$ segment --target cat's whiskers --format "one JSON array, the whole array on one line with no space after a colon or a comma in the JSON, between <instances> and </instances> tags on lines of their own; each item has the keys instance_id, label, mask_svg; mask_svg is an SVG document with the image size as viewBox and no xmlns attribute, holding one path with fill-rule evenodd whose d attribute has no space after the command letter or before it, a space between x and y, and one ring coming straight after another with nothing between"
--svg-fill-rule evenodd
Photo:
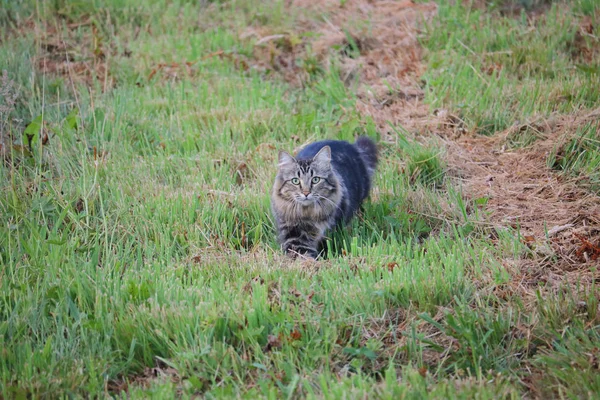
<instances>
[{"instance_id":1,"label":"cat's whiskers","mask_svg":"<svg viewBox=\"0 0 600 400\"><path fill-rule=\"evenodd\" d=\"M318 202L323 206L324 206L323 203L320 202L321 199L323 199L327 201L333 205L336 209L340 209L340 205L335 203L335 202L328 198L324 196L316 194L314 194L317 199Z\"/></svg>"}]
</instances>

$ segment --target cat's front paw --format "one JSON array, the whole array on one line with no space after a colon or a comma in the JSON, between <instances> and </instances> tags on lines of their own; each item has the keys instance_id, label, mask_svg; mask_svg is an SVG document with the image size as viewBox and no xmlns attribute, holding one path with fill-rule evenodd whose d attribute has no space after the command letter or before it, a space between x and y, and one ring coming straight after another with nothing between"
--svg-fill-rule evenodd
<instances>
[{"instance_id":1,"label":"cat's front paw","mask_svg":"<svg viewBox=\"0 0 600 400\"><path fill-rule=\"evenodd\" d=\"M315 249L299 248L295 246L291 246L286 249L286 254L293 259L299 258L300 259L310 259L314 260L318 257L318 253Z\"/></svg>"}]
</instances>

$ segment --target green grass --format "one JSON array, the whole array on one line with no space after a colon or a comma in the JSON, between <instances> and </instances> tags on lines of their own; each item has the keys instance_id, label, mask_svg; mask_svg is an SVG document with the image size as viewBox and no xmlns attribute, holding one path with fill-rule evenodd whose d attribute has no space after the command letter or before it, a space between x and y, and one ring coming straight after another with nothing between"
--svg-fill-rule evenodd
<instances>
[{"instance_id":1,"label":"green grass","mask_svg":"<svg viewBox=\"0 0 600 400\"><path fill-rule=\"evenodd\" d=\"M536 385L552 395L589 397L599 389L592 361L580 355L598 348L597 293L566 288L563 295L540 292L540 297L525 303L518 292L503 296L517 272L508 267L526 251L514 233L487 227L482 203L468 201L446 179L440 150L398 133L397 144L382 144L382 160L371 199L350 226L332 233L329 257L313 266L287 260L277 247L269 206L269 192L275 172L277 148L291 150L299 144L326 137L351 140L356 133L378 137L373 123L354 110L354 93L343 84L335 68L315 74L311 83L300 90L251 69L239 68L234 57L206 57L216 51L252 56L252 42L238 35L251 24L293 28L294 20L279 1L273 6L251 1L217 2L209 7L197 2L104 1L47 3L23 0L3 10L1 26L9 26L0 40L0 66L17 85L19 96L11 111L1 116L11 132L11 162L0 166L0 396L5 398L110 396L140 398L203 395L207 397L286 398L402 398L519 398L530 390L524 382L531 370L544 372L543 380ZM90 61L99 39L116 86L105 92L101 80L93 83L91 90L77 80L40 73L34 62L45 40L31 30L15 31L30 15L35 24L48 30L59 26L63 40L80 44L73 56ZM157 64L191 62L191 71L175 78ZM593 78L577 73L559 78L568 86L589 84ZM46 145L32 121L40 115L50 133ZM579 104L588 104L596 89L587 86ZM459 9L441 5L441 20ZM441 40L442 32L429 32L430 44ZM144 371L156 367L167 376L154 376ZM65 28L67 24L89 19L91 24ZM116 389L129 381L128 395ZM32 139L30 143L22 132L29 126ZM576 308L584 300L588 312ZM589 379L581 386L581 373Z\"/></svg>"},{"instance_id":2,"label":"green grass","mask_svg":"<svg viewBox=\"0 0 600 400\"><path fill-rule=\"evenodd\" d=\"M422 41L429 52L428 58L429 70L424 77L427 85L426 99L432 106L451 108L466 122L469 130L488 135L515 125L523 124L555 112L566 113L597 106L600 86L600 42L595 35L578 36L583 13L591 14L591 26L600 27L600 15L588 1L569 2L553 1L550 9L541 15L530 18L525 12L509 17L500 15L491 4L488 9L472 6L467 2L454 2L440 1L439 16L428 25Z\"/></svg>"},{"instance_id":3,"label":"green grass","mask_svg":"<svg viewBox=\"0 0 600 400\"><path fill-rule=\"evenodd\" d=\"M598 123L589 123L577 129L573 135L569 135L562 143L558 143L556 147L548 158L548 166L574 177L579 178L579 184L588 188L597 194L600 194L600 134Z\"/></svg>"}]
</instances>

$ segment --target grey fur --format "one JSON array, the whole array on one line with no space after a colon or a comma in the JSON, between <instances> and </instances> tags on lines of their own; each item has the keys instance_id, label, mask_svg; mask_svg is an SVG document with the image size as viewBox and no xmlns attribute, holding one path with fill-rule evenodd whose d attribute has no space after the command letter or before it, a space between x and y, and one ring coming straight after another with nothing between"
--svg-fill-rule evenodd
<instances>
[{"instance_id":1,"label":"grey fur","mask_svg":"<svg viewBox=\"0 0 600 400\"><path fill-rule=\"evenodd\" d=\"M375 144L367 138L361 142L361 137L354 146L344 142L319 142L311 146L323 144L313 157L296 158L283 151L279 152L278 172L272 189L271 200L272 209L276 222L279 242L285 252L294 257L298 255L314 258L318 256L318 247L324 237L326 232L342 220L348 222L360 204L351 205L348 188L344 181L353 178L349 176L344 177L335 169L335 164L343 150L338 149L341 143L346 146L352 146L355 156L352 162L359 163L364 176L369 186L377 161ZM338 151L332 161L332 147Z\"/></svg>"}]
</instances>

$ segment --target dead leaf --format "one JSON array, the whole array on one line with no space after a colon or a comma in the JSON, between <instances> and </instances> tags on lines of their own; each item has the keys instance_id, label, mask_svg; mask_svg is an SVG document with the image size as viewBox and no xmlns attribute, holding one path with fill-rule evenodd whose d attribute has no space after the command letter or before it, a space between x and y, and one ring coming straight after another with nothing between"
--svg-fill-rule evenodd
<instances>
[{"instance_id":1,"label":"dead leaf","mask_svg":"<svg viewBox=\"0 0 600 400\"><path fill-rule=\"evenodd\" d=\"M585 262L587 262L586 255L592 260L594 261L600 258L600 243L594 244L584 237L574 232L573 231L573 235L581 241L582 243L581 247L576 251L576 255Z\"/></svg>"},{"instance_id":2,"label":"dead leaf","mask_svg":"<svg viewBox=\"0 0 600 400\"><path fill-rule=\"evenodd\" d=\"M524 243L530 243L535 242L535 237L531 235L527 235L523 236Z\"/></svg>"},{"instance_id":3,"label":"dead leaf","mask_svg":"<svg viewBox=\"0 0 600 400\"><path fill-rule=\"evenodd\" d=\"M253 285L255 284L259 284L261 285L265 283L264 279L262 277L258 276L256 277L255 277L250 281L244 285L243 290L243 291L248 293L252 293Z\"/></svg>"},{"instance_id":4,"label":"dead leaf","mask_svg":"<svg viewBox=\"0 0 600 400\"><path fill-rule=\"evenodd\" d=\"M302 336L300 332L297 330L295 330L290 333L290 338L295 341L300 340Z\"/></svg>"},{"instance_id":5,"label":"dead leaf","mask_svg":"<svg viewBox=\"0 0 600 400\"><path fill-rule=\"evenodd\" d=\"M266 346L264 350L266 352L270 351L274 349L278 349L281 348L282 344L280 336L270 335L268 335L268 341Z\"/></svg>"},{"instance_id":6,"label":"dead leaf","mask_svg":"<svg viewBox=\"0 0 600 400\"><path fill-rule=\"evenodd\" d=\"M76 212L79 213L83 212L85 208L85 204L83 199L81 198L79 198L75 204L75 206L74 207Z\"/></svg>"},{"instance_id":7,"label":"dead leaf","mask_svg":"<svg viewBox=\"0 0 600 400\"><path fill-rule=\"evenodd\" d=\"M388 271L392 272L397 266L398 268L398 264L395 262L391 262L387 264L387 267Z\"/></svg>"},{"instance_id":8,"label":"dead leaf","mask_svg":"<svg viewBox=\"0 0 600 400\"><path fill-rule=\"evenodd\" d=\"M242 162L236 168L235 172L235 176L236 184L241 186L249 175L249 171L248 167L246 163Z\"/></svg>"},{"instance_id":9,"label":"dead leaf","mask_svg":"<svg viewBox=\"0 0 600 400\"><path fill-rule=\"evenodd\" d=\"M211 58L217 56L222 56L224 55L224 51L223 50L219 50L214 52L213 52L206 55L202 57L202 60L207 60L205 59Z\"/></svg>"}]
</instances>

